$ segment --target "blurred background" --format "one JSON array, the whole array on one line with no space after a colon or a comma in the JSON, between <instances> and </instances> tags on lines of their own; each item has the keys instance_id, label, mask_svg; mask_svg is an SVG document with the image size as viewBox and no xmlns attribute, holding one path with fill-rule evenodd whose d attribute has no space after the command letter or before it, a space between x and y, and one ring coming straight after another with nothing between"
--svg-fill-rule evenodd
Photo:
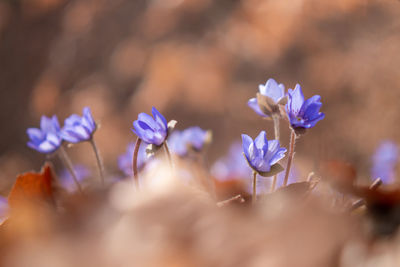
<instances>
[{"instance_id":1,"label":"blurred background","mask_svg":"<svg viewBox=\"0 0 400 267\"><path fill-rule=\"evenodd\" d=\"M101 126L95 136L110 175L118 174L117 157L124 152L127 144L136 139L131 131L132 123L140 112L149 113L153 105L168 118L178 120L178 130L194 125L213 130L214 140L208 154L210 164L225 153L232 142L240 140L241 132L255 137L260 130L266 129L269 138L273 137L272 123L263 120L247 107L248 99L255 96L259 85L271 77L291 88L300 83L307 98L315 94L321 95L326 118L298 141L295 161L306 173L316 168L321 160L340 159L355 165L361 180L369 178L372 154L382 140L399 141L400 61L400 2L395 0L344 0L330 1L308 0L94 0L1 0L0 5L0 116L0 188L8 188L18 173L41 167L45 156L27 147L26 127L38 127L41 115L57 115L61 124L70 113L81 114L83 106L89 106ZM95 170L95 160L88 143L68 149L75 163L85 164ZM286 146L290 135L285 122L281 122L282 144Z\"/></svg>"}]
</instances>

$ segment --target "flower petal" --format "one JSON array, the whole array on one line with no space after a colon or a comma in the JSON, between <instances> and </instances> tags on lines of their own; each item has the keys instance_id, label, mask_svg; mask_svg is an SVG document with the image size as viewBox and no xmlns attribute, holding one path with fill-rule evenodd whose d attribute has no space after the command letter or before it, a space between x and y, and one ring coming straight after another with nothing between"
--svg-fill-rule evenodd
<instances>
[{"instance_id":1,"label":"flower petal","mask_svg":"<svg viewBox=\"0 0 400 267\"><path fill-rule=\"evenodd\" d=\"M247 103L250 108L254 110L257 114L263 117L268 117L267 115L262 112L258 105L257 99L256 98L252 98L247 102L249 103Z\"/></svg>"},{"instance_id":2,"label":"flower petal","mask_svg":"<svg viewBox=\"0 0 400 267\"><path fill-rule=\"evenodd\" d=\"M289 89L288 92L289 97L288 102L289 111L297 115L301 109L302 106L304 102L304 96L300 85L298 84L297 83L294 90Z\"/></svg>"},{"instance_id":3,"label":"flower petal","mask_svg":"<svg viewBox=\"0 0 400 267\"><path fill-rule=\"evenodd\" d=\"M267 153L268 149L268 141L266 136L266 132L265 131L261 131L257 137L255 138L254 142L257 149L258 150L261 152L262 152L262 157Z\"/></svg>"},{"instance_id":4,"label":"flower petal","mask_svg":"<svg viewBox=\"0 0 400 267\"><path fill-rule=\"evenodd\" d=\"M152 114L155 120L159 126L160 127L165 131L167 131L167 122L163 115L154 107L152 107Z\"/></svg>"},{"instance_id":5,"label":"flower petal","mask_svg":"<svg viewBox=\"0 0 400 267\"><path fill-rule=\"evenodd\" d=\"M259 88L260 93L273 99L275 102L276 104L284 95L284 88L283 84L278 85L278 83L272 78L268 80L265 85L260 85Z\"/></svg>"}]
</instances>

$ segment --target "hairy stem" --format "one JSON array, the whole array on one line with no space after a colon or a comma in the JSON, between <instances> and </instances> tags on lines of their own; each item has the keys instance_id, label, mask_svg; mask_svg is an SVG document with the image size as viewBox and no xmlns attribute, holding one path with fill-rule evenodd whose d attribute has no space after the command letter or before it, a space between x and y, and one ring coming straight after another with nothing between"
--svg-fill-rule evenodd
<instances>
[{"instance_id":1,"label":"hairy stem","mask_svg":"<svg viewBox=\"0 0 400 267\"><path fill-rule=\"evenodd\" d=\"M142 140L138 137L135 144L133 156L133 160L132 164L133 170L133 176L134 182L137 188L139 188L139 184L138 169L137 165L138 155L139 150Z\"/></svg>"},{"instance_id":2,"label":"hairy stem","mask_svg":"<svg viewBox=\"0 0 400 267\"><path fill-rule=\"evenodd\" d=\"M280 119L278 115L274 115L272 116L274 125L274 131L275 139L279 141L280 137L280 133L279 122ZM273 178L271 188L271 193L275 191L277 180L277 174L273 176Z\"/></svg>"},{"instance_id":3,"label":"hairy stem","mask_svg":"<svg viewBox=\"0 0 400 267\"><path fill-rule=\"evenodd\" d=\"M70 173L76 185L79 192L83 194L83 191L81 186L79 182L75 171L74 170L73 165L70 159L63 146L60 146L59 150L58 148L58 153L59 157L67 169Z\"/></svg>"},{"instance_id":4,"label":"hairy stem","mask_svg":"<svg viewBox=\"0 0 400 267\"><path fill-rule=\"evenodd\" d=\"M101 179L101 183L104 187L104 164L101 157L100 153L95 142L93 138L91 138L90 141L92 147L95 154L99 171L100 179Z\"/></svg>"},{"instance_id":5,"label":"hairy stem","mask_svg":"<svg viewBox=\"0 0 400 267\"><path fill-rule=\"evenodd\" d=\"M294 130L291 131L290 143L288 159L285 175L284 179L283 186L286 186L288 182L289 175L292 163L294 155L295 143L296 139L296 135Z\"/></svg>"},{"instance_id":6,"label":"hairy stem","mask_svg":"<svg viewBox=\"0 0 400 267\"><path fill-rule=\"evenodd\" d=\"M257 176L257 172L255 171L253 171L253 181L252 188L253 186L252 199L252 204L254 205L256 202L256 197L257 199L256 192L256 188Z\"/></svg>"}]
</instances>

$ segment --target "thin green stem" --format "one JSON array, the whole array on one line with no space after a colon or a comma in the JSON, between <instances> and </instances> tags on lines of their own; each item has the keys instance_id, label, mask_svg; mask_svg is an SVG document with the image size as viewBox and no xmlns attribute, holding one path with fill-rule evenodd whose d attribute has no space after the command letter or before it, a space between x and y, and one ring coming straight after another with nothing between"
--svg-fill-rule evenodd
<instances>
[{"instance_id":1,"label":"thin green stem","mask_svg":"<svg viewBox=\"0 0 400 267\"><path fill-rule=\"evenodd\" d=\"M288 160L286 169L285 176L283 184L283 186L286 186L288 182L289 175L292 163L294 156L294 152L296 139L296 135L294 130L291 130L291 134L289 150Z\"/></svg>"},{"instance_id":2,"label":"thin green stem","mask_svg":"<svg viewBox=\"0 0 400 267\"><path fill-rule=\"evenodd\" d=\"M93 138L91 138L90 141L91 144L96 157L98 167L99 171L99 173L102 185L104 186L104 165L99 151L95 142Z\"/></svg>"},{"instance_id":3,"label":"thin green stem","mask_svg":"<svg viewBox=\"0 0 400 267\"><path fill-rule=\"evenodd\" d=\"M279 125L280 119L278 115L274 114L275 115L272 115L274 126L274 131L275 139L279 141L280 137L280 129ZM271 193L275 191L277 180L277 174L273 176L273 178L271 188Z\"/></svg>"},{"instance_id":4,"label":"thin green stem","mask_svg":"<svg viewBox=\"0 0 400 267\"><path fill-rule=\"evenodd\" d=\"M81 186L79 182L78 183L78 179L73 167L72 161L70 159L63 146L60 146L59 150L58 148L58 155L61 160L67 169L70 173L76 185L79 192L83 194L83 191Z\"/></svg>"},{"instance_id":5,"label":"thin green stem","mask_svg":"<svg viewBox=\"0 0 400 267\"><path fill-rule=\"evenodd\" d=\"M256 193L257 177L257 172L255 171L253 171L253 179L252 184L253 182L252 187L253 187L252 198L252 204L254 205L256 202L256 197L257 199Z\"/></svg>"},{"instance_id":6,"label":"thin green stem","mask_svg":"<svg viewBox=\"0 0 400 267\"><path fill-rule=\"evenodd\" d=\"M135 184L138 189L139 187L139 182L138 171L137 162L139 149L141 144L142 140L138 137L135 144L133 158L133 164L132 162L133 170L133 179Z\"/></svg>"}]
</instances>

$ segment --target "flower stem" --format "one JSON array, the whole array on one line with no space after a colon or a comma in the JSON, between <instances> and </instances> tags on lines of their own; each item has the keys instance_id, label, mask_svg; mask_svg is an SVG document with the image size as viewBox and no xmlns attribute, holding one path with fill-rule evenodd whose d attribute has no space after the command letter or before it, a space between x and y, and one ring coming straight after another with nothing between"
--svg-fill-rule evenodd
<instances>
[{"instance_id":1,"label":"flower stem","mask_svg":"<svg viewBox=\"0 0 400 267\"><path fill-rule=\"evenodd\" d=\"M133 170L133 177L136 187L139 188L139 181L137 164L138 154L141 142L143 141L138 137L135 144L133 158L133 164L132 162Z\"/></svg>"},{"instance_id":2,"label":"flower stem","mask_svg":"<svg viewBox=\"0 0 400 267\"><path fill-rule=\"evenodd\" d=\"M78 180L77 176L75 172L71 161L63 146L60 146L58 150L58 155L63 163L70 173L76 185L79 192L83 194L83 191L81 186Z\"/></svg>"},{"instance_id":3,"label":"flower stem","mask_svg":"<svg viewBox=\"0 0 400 267\"><path fill-rule=\"evenodd\" d=\"M252 185L253 189L252 196L252 204L254 205L256 202L256 197L257 199L256 192L256 188L257 176L257 172L255 171L253 171L253 180Z\"/></svg>"},{"instance_id":4,"label":"flower stem","mask_svg":"<svg viewBox=\"0 0 400 267\"><path fill-rule=\"evenodd\" d=\"M285 175L284 179L283 186L286 186L288 182L289 175L292 163L294 155L294 153L296 137L295 131L292 128L291 133L290 143L288 159Z\"/></svg>"},{"instance_id":5,"label":"flower stem","mask_svg":"<svg viewBox=\"0 0 400 267\"><path fill-rule=\"evenodd\" d=\"M274 131L275 139L279 141L280 137L280 131L279 124L280 120L279 116L274 114L272 117L273 119L274 127ZM271 188L271 193L275 191L277 180L277 174L273 176L273 178Z\"/></svg>"},{"instance_id":6,"label":"flower stem","mask_svg":"<svg viewBox=\"0 0 400 267\"><path fill-rule=\"evenodd\" d=\"M168 141L165 141L163 146L167 155L168 160L170 165L171 170L173 170L173 164L172 159L169 148L167 142Z\"/></svg>"},{"instance_id":7,"label":"flower stem","mask_svg":"<svg viewBox=\"0 0 400 267\"><path fill-rule=\"evenodd\" d=\"M100 154L96 144L93 138L91 138L90 141L91 144L96 157L97 163L99 170L100 177L102 185L104 185L104 165Z\"/></svg>"}]
</instances>

